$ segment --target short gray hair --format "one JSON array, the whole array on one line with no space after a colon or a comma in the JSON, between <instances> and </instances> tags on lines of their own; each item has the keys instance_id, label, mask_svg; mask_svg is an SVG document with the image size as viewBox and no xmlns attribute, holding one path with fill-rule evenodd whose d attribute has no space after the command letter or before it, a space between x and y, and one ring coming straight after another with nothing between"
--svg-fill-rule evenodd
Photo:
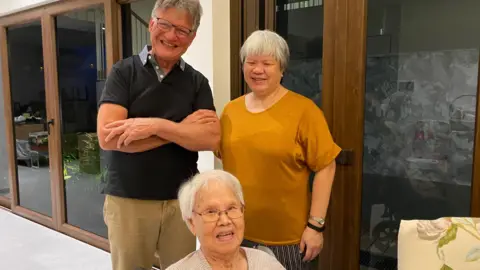
<instances>
[{"instance_id":1,"label":"short gray hair","mask_svg":"<svg viewBox=\"0 0 480 270\"><path fill-rule=\"evenodd\" d=\"M197 31L198 27L199 27L201 18L203 14L203 10L199 0L157 0L152 10L151 16L152 18L156 17L156 13L157 9L165 9L172 8L183 9L187 11L191 15L193 22L193 31Z\"/></svg>"},{"instance_id":2,"label":"short gray hair","mask_svg":"<svg viewBox=\"0 0 480 270\"><path fill-rule=\"evenodd\" d=\"M247 57L253 55L268 55L273 57L277 62L278 60L281 70L283 71L287 68L290 55L289 47L285 39L276 33L272 31L268 30L256 30L248 37L241 48L240 53L241 63L244 64Z\"/></svg>"},{"instance_id":3,"label":"short gray hair","mask_svg":"<svg viewBox=\"0 0 480 270\"><path fill-rule=\"evenodd\" d=\"M194 208L196 195L198 191L204 187L208 186L208 182L220 182L224 183L229 187L230 187L237 198L243 205L245 205L244 200L242 188L240 183L238 179L232 174L222 170L211 170L197 174L189 180L182 185L178 193L178 198L183 220L186 221L191 219L193 210Z\"/></svg>"}]
</instances>

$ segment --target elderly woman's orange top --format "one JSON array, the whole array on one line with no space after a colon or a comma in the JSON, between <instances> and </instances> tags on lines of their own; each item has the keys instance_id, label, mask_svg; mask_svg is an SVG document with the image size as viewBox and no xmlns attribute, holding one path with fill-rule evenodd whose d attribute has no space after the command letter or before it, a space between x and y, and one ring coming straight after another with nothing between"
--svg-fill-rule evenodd
<instances>
[{"instance_id":1,"label":"elderly woman's orange top","mask_svg":"<svg viewBox=\"0 0 480 270\"><path fill-rule=\"evenodd\" d=\"M244 96L228 103L221 116L222 136L220 152L223 163L223 169L235 175L240 181L243 187L246 205L245 216L246 227L245 234L245 239L268 245L286 245L299 243L307 222L311 199L308 182L311 171L319 171L332 162L341 150L334 142L323 114L319 108L309 99L296 93L289 91L276 104L261 113L251 113L246 108Z\"/></svg>"}]
</instances>

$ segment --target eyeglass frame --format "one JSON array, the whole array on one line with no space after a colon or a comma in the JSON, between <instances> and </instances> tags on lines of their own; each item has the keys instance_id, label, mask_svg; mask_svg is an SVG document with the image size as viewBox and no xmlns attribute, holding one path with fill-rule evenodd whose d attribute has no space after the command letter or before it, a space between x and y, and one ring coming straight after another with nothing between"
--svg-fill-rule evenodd
<instances>
[{"instance_id":1,"label":"eyeglass frame","mask_svg":"<svg viewBox=\"0 0 480 270\"><path fill-rule=\"evenodd\" d=\"M208 221L206 221L204 216L206 211L210 211L209 210L205 210L203 213L195 212L197 211L192 211L193 213L198 215L201 217L203 221L209 223L218 222L218 221L223 213L229 218L233 220L233 219L237 219L242 217L244 215L245 207L246 206L242 205L238 208L241 212L241 215L235 218L230 217L227 213L233 209L224 210L216 212L217 216L216 220ZM237 208L236 205L235 207Z\"/></svg>"},{"instance_id":2,"label":"eyeglass frame","mask_svg":"<svg viewBox=\"0 0 480 270\"><path fill-rule=\"evenodd\" d=\"M187 38L185 37L191 36L194 31L183 26L179 26L174 24L169 21L162 18L160 18L156 16L153 16L155 17L151 17L155 20L155 24L157 25L161 22L160 21L164 24L163 25L168 27L168 29L169 30L165 29L166 31L170 31L173 28L176 30L174 31L177 36L178 37L182 38L183 37ZM185 30L185 36L179 36L178 34L179 30L180 32L182 31Z\"/></svg>"}]
</instances>

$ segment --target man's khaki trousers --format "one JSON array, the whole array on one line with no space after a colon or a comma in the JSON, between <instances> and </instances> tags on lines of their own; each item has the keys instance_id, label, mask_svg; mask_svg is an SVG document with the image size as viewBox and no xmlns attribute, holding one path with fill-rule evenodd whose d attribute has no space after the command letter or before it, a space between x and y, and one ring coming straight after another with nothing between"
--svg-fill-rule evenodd
<instances>
[{"instance_id":1,"label":"man's khaki trousers","mask_svg":"<svg viewBox=\"0 0 480 270\"><path fill-rule=\"evenodd\" d=\"M104 217L108 230L113 270L129 270L146 269L150 270L157 259L160 267L163 269L176 262L195 250L196 246L196 239L182 220L179 205L177 200L160 201L130 199L107 195L105 199L104 208Z\"/></svg>"}]
</instances>

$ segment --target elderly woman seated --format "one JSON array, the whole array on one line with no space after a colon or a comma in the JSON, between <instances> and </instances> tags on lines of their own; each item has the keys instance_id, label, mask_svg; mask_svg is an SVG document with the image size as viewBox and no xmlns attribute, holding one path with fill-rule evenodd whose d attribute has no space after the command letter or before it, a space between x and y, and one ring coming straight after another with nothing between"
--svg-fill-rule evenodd
<instances>
[{"instance_id":1,"label":"elderly woman seated","mask_svg":"<svg viewBox=\"0 0 480 270\"><path fill-rule=\"evenodd\" d=\"M285 269L275 258L266 252L255 249L240 247L244 233L244 220L243 215L245 207L242 188L237 178L227 172L220 170L212 170L198 174L183 185L180 189L178 198L183 218L190 230L198 239L200 243L200 249L188 255L176 263L170 266L167 270L199 269L269 269L273 270L280 269Z\"/></svg>"}]
</instances>

